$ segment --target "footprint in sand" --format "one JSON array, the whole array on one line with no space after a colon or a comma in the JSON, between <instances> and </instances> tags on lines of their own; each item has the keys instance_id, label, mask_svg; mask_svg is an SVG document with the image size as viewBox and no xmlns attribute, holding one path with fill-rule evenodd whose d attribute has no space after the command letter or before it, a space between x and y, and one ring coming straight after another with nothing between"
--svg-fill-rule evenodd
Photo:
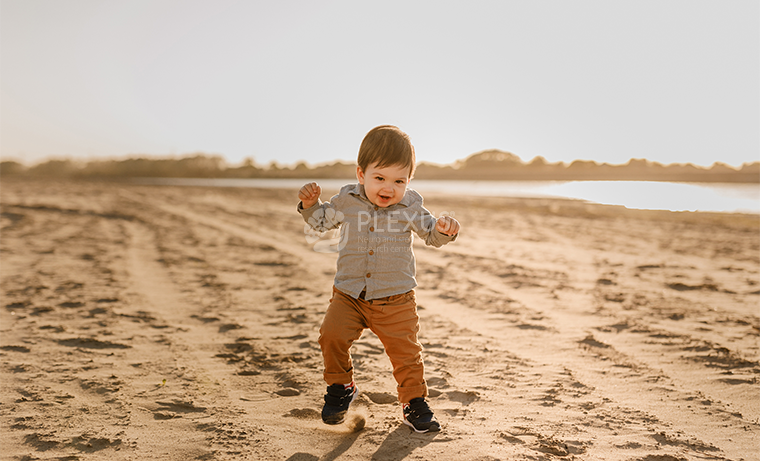
<instances>
[{"instance_id":1,"label":"footprint in sand","mask_svg":"<svg viewBox=\"0 0 760 461\"><path fill-rule=\"evenodd\" d=\"M446 395L450 400L459 402L463 405L466 406L480 399L480 394L475 391L451 391L446 393Z\"/></svg>"}]
</instances>

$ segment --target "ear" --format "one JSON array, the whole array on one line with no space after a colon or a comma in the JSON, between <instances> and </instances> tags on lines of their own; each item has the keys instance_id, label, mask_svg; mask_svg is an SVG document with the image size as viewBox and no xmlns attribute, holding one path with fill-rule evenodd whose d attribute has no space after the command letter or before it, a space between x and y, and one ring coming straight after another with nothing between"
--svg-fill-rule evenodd
<instances>
[{"instance_id":1,"label":"ear","mask_svg":"<svg viewBox=\"0 0 760 461\"><path fill-rule=\"evenodd\" d=\"M363 185L364 183L365 176L363 171L360 166L357 166L356 174L357 180L358 178L359 183Z\"/></svg>"}]
</instances>

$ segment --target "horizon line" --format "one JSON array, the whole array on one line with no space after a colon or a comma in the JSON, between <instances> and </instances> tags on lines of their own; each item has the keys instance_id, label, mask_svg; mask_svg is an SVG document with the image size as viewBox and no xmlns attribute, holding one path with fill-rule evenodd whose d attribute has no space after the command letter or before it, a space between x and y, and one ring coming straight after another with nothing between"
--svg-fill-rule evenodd
<instances>
[{"instance_id":1,"label":"horizon line","mask_svg":"<svg viewBox=\"0 0 760 461\"><path fill-rule=\"evenodd\" d=\"M274 165L282 169L294 169L302 165L312 169L320 168L337 164L356 164L356 160L337 159L314 163L301 159L295 161L290 164L284 164L275 159L271 160L264 164L257 162L254 156L249 156L238 162L230 162L224 154L197 151L177 154L126 154L122 156L111 156L87 158L66 155L62 156L52 155L33 163L29 163L14 156L5 157L0 154L0 163L14 162L30 168L50 162L92 163L103 162L118 162L143 159L148 160L178 160L197 157L220 158L224 161L224 168L236 168L248 165L264 169L269 169ZM485 149L449 163L442 163L426 160L420 160L416 162L417 167L424 164L433 166L455 168L460 164L475 156L487 154L503 155L515 158L525 165L529 165L540 158L548 166L572 165L577 162L592 163L598 166L625 166L634 161L644 161L648 164L664 166L692 166L708 169L718 165L724 165L738 170L745 166L760 163L760 159L752 161L746 161L739 165L733 165L717 160L709 165L701 165L691 162L680 162L664 163L643 157L633 157L623 163L611 163L604 161L577 158L571 161L563 161L549 162L544 156L536 156L528 161L524 160L518 155L511 152L498 149Z\"/></svg>"}]
</instances>

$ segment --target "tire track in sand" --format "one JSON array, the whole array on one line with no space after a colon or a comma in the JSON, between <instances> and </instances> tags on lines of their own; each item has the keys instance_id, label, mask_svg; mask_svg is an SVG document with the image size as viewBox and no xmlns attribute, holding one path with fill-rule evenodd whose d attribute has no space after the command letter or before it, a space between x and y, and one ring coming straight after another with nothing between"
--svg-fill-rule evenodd
<instances>
[{"instance_id":1,"label":"tire track in sand","mask_svg":"<svg viewBox=\"0 0 760 461\"><path fill-rule=\"evenodd\" d=\"M148 326L164 331L162 341L168 348L164 350L164 359L170 366L164 371L170 374L162 385L137 393L134 400L143 411L133 413L133 423L127 431L137 431L129 437L140 441L140 450L151 454L147 459L165 451L164 439L191 440L205 439L211 453L184 453L192 457L235 455L244 460L251 455L256 433L261 431L240 417L245 412L232 401L227 392L227 386L220 378L226 371L226 365L214 357L218 347L224 341L213 328L191 317L201 310L179 291L157 258L158 251L154 237L149 229L139 223L126 223L125 227L129 238L126 266L135 299L134 312L122 312L125 316L135 315L147 320ZM183 453L164 453L179 459ZM137 329L144 329L145 325L137 325ZM157 360L155 356L146 360ZM150 351L155 354L155 346Z\"/></svg>"},{"instance_id":2,"label":"tire track in sand","mask_svg":"<svg viewBox=\"0 0 760 461\"><path fill-rule=\"evenodd\" d=\"M568 304L576 306L593 306L592 294L567 290L559 294L529 289L516 290L504 285L499 277L477 269L472 269L461 279L470 281L472 287L487 287L490 291L512 299L521 305L525 317L529 312L540 313L541 324L526 328L505 316L468 305L467 300L440 296L437 290L418 289L418 299L431 313L442 316L457 325L500 343L502 348L534 363L534 367L552 370L568 370L582 383L593 390L596 396L614 402L624 412L632 411L654 416L649 422L648 437L664 445L679 446L697 456L708 456L712 459L747 459L746 447L756 444L754 430L737 435L723 420L736 418L729 409L713 404L705 408L693 405L687 413L682 409L698 398L700 393L685 387L676 377L668 377L660 368L653 368L633 357L618 353L608 345L596 342L589 333L609 323L609 319L597 317L593 315L581 316L566 308ZM445 268L449 262L440 255L425 251L421 256L424 265Z\"/></svg>"},{"instance_id":3,"label":"tire track in sand","mask_svg":"<svg viewBox=\"0 0 760 461\"><path fill-rule=\"evenodd\" d=\"M289 255L302 262L302 265L310 267L334 267L337 253L320 253L312 251L305 245L305 240L295 241L284 241L279 238L269 236L262 233L264 227L256 231L222 220L218 216L209 217L182 207L176 206L165 202L161 202L138 193L121 189L119 193L121 197L138 203L143 207L147 202L151 206L164 212L178 216L197 224L216 229L225 233L259 245L268 246L279 252Z\"/></svg>"}]
</instances>

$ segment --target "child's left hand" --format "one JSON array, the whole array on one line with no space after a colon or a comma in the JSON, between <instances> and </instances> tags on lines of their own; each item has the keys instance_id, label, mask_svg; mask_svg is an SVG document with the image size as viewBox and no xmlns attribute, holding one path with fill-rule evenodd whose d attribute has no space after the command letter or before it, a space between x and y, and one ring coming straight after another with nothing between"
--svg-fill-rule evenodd
<instances>
[{"instance_id":1,"label":"child's left hand","mask_svg":"<svg viewBox=\"0 0 760 461\"><path fill-rule=\"evenodd\" d=\"M437 221L435 226L438 231L443 234L450 236L456 235L459 232L460 226L459 222L451 216L441 216Z\"/></svg>"}]
</instances>

